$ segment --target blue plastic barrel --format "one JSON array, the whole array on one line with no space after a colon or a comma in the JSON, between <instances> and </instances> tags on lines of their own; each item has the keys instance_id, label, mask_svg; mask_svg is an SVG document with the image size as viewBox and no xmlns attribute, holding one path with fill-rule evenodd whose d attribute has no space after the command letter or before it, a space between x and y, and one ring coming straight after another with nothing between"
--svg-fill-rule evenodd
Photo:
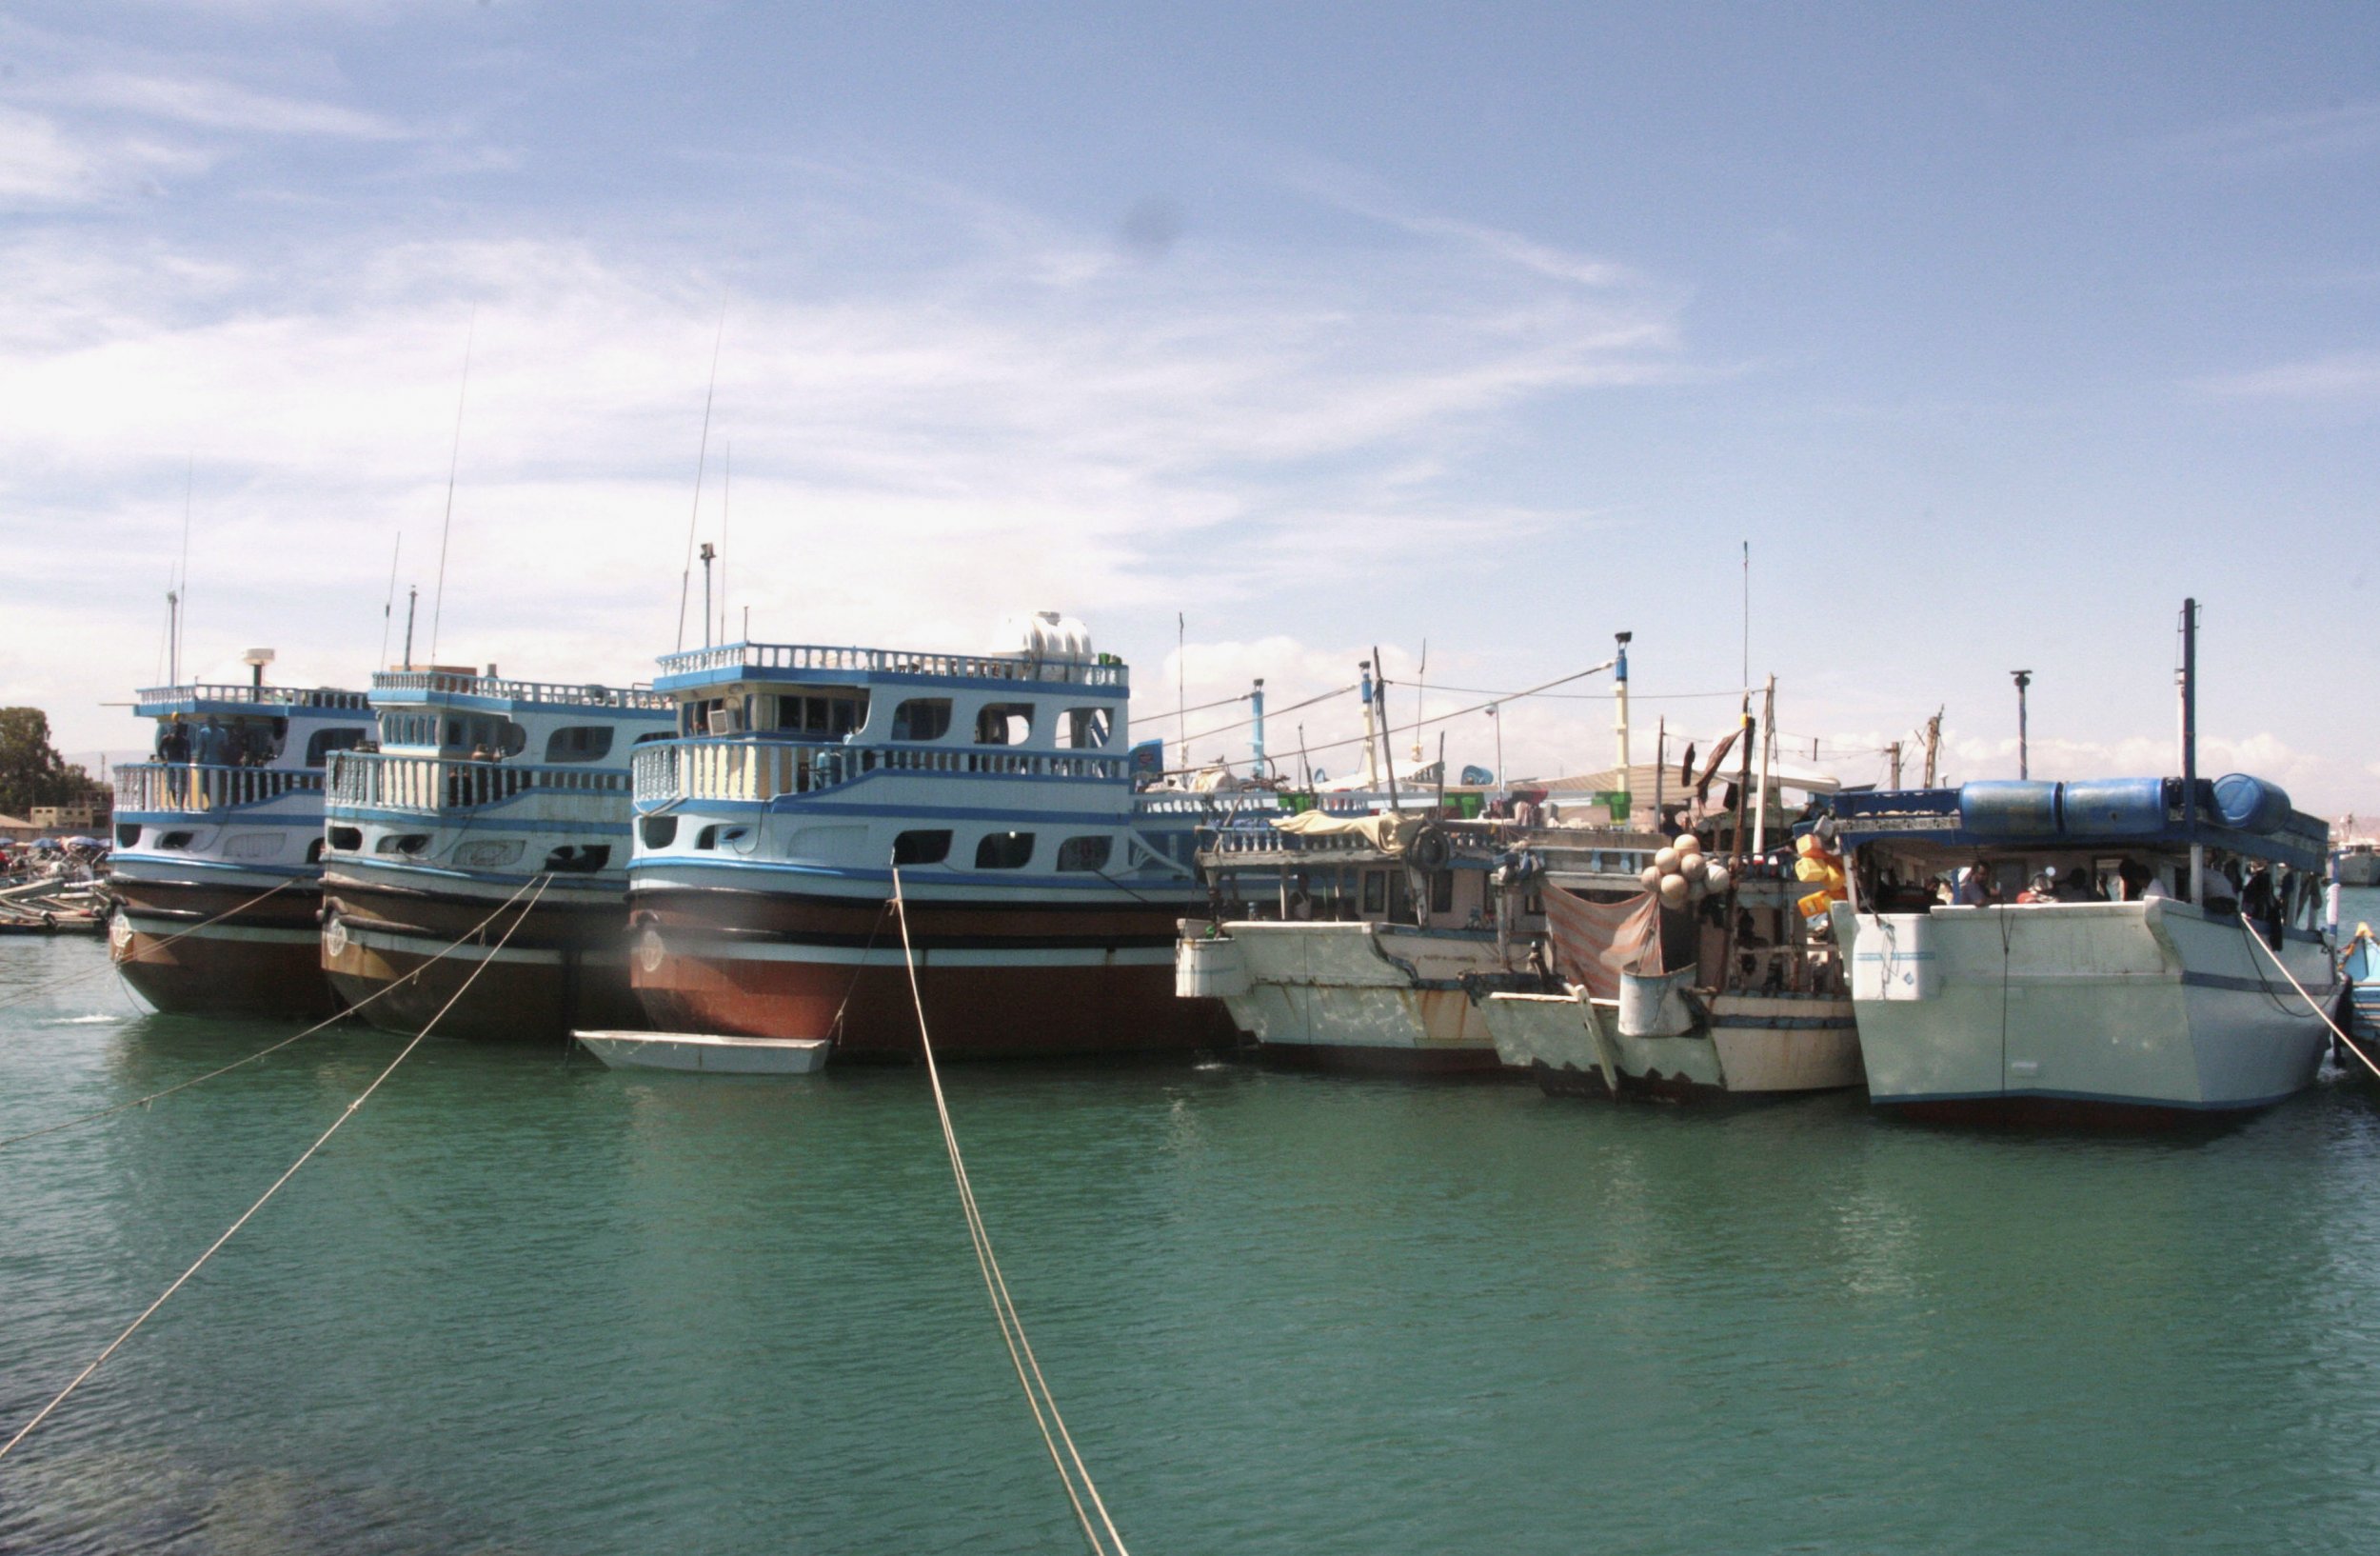
<instances>
[{"instance_id":1,"label":"blue plastic barrel","mask_svg":"<svg viewBox=\"0 0 2380 1556\"><path fill-rule=\"evenodd\" d=\"M2226 826L2259 834L2274 833L2286 822L2291 808L2288 795L2278 786L2247 774L2231 774L2217 780L2213 787L2216 810Z\"/></svg>"},{"instance_id":2,"label":"blue plastic barrel","mask_svg":"<svg viewBox=\"0 0 2380 1556\"><path fill-rule=\"evenodd\" d=\"M2161 833L2167 822L2162 778L2120 778L2070 781L2062 785L2061 808L2065 834L2075 839L2149 837Z\"/></svg>"},{"instance_id":3,"label":"blue plastic barrel","mask_svg":"<svg viewBox=\"0 0 2380 1556\"><path fill-rule=\"evenodd\" d=\"M1959 791L1959 811L1962 829L1977 836L2013 839L2050 838L2059 834L2059 785L2050 782L2023 781L1978 781L1964 785Z\"/></svg>"}]
</instances>

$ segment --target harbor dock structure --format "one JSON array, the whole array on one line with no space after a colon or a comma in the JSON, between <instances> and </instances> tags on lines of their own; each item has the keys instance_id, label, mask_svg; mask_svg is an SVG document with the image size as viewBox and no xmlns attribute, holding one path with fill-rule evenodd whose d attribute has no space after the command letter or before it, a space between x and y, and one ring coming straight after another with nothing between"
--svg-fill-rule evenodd
<instances>
[{"instance_id":1,"label":"harbor dock structure","mask_svg":"<svg viewBox=\"0 0 2380 1556\"><path fill-rule=\"evenodd\" d=\"M638 743L670 733L672 700L648 689L501 679L489 668L403 668L374 675L370 702L377 722L378 748L339 752L329 769L322 919L316 955L341 995L376 1027L416 1032L460 993L437 1027L446 1035L565 1041L573 1027L642 1027L642 1009L629 987L625 945L627 868L631 828L628 759Z\"/></svg>"},{"instance_id":2,"label":"harbor dock structure","mask_svg":"<svg viewBox=\"0 0 2380 1556\"><path fill-rule=\"evenodd\" d=\"M2217 781L2163 778L1971 783L1960 788L1839 795L1833 822L1848 858L1848 899L1832 908L1836 934L1853 963L1853 991L1871 1097L1878 1106L1919 1117L2145 1125L2263 1107L2311 1084L2330 1039L2327 1023L2290 980L2321 1004L2337 998L2337 976L2320 929L2328 848L2327 825L2293 808L2276 785L2239 774Z\"/></svg>"},{"instance_id":3,"label":"harbor dock structure","mask_svg":"<svg viewBox=\"0 0 2380 1556\"><path fill-rule=\"evenodd\" d=\"M327 688L294 688L263 684L269 651L256 650L250 684L191 684L138 691L136 713L157 723L152 759L115 768L114 847L109 892L115 904L109 929L111 956L128 984L161 1011L203 1014L314 1017L332 1013L338 1003L318 961L324 771L333 754L369 739L372 726L364 692Z\"/></svg>"},{"instance_id":4,"label":"harbor dock structure","mask_svg":"<svg viewBox=\"0 0 2380 1556\"><path fill-rule=\"evenodd\" d=\"M1173 999L1174 926L1205 902L1193 864L1196 824L1220 812L1229 795L1136 792L1129 765L1127 667L1095 650L1081 625L1043 613L1015 624L1014 650L983 654L746 643L664 655L655 685L677 704L675 737L641 745L634 757L637 832L630 872L631 977L654 1027L736 1035L833 1038L838 1058L914 1059L922 1049L891 898L898 868L937 1054L947 1058L1187 1050L1234 1041L1218 1003Z\"/></svg>"}]
</instances>

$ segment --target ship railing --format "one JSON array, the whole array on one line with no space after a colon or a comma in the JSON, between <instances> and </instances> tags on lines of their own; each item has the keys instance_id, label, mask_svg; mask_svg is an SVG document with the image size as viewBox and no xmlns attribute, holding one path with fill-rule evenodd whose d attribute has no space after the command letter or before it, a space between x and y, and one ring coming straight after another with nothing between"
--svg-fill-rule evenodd
<instances>
[{"instance_id":1,"label":"ship railing","mask_svg":"<svg viewBox=\"0 0 2380 1556\"><path fill-rule=\"evenodd\" d=\"M296 792L322 790L325 774L314 770L190 764L143 763L119 765L114 768L116 811L202 812L259 804Z\"/></svg>"},{"instance_id":2,"label":"ship railing","mask_svg":"<svg viewBox=\"0 0 2380 1556\"><path fill-rule=\"evenodd\" d=\"M676 705L673 696L648 688L511 680L446 671L378 671L372 678L372 696L381 703L402 701L407 696L467 696L506 701L635 710L668 710Z\"/></svg>"},{"instance_id":3,"label":"ship railing","mask_svg":"<svg viewBox=\"0 0 2380 1556\"><path fill-rule=\"evenodd\" d=\"M190 684L179 686L145 688L135 692L136 704L208 703L254 706L267 708L310 708L363 710L369 706L365 692L333 688L307 688L239 684Z\"/></svg>"},{"instance_id":4,"label":"ship railing","mask_svg":"<svg viewBox=\"0 0 2380 1556\"><path fill-rule=\"evenodd\" d=\"M348 751L331 754L327 800L331 807L431 813L494 805L526 796L585 798L597 809L629 795L630 776L618 768L573 765L539 765Z\"/></svg>"},{"instance_id":5,"label":"ship railing","mask_svg":"<svg viewBox=\"0 0 2380 1556\"><path fill-rule=\"evenodd\" d=\"M1031 655L976 655L883 649L843 646L742 644L663 655L658 662L663 673L670 676L751 670L804 670L844 673L902 673L958 679L1056 683L1121 688L1128 686L1129 668L1121 663L1041 658Z\"/></svg>"},{"instance_id":6,"label":"ship railing","mask_svg":"<svg viewBox=\"0 0 2380 1556\"><path fill-rule=\"evenodd\" d=\"M1128 765L1125 758L980 748L906 746L867 747L750 736L722 736L643 743L632 754L636 803L648 806L683 800L768 801L782 795L814 793L880 773L1012 776L1022 778L1122 782Z\"/></svg>"}]
</instances>

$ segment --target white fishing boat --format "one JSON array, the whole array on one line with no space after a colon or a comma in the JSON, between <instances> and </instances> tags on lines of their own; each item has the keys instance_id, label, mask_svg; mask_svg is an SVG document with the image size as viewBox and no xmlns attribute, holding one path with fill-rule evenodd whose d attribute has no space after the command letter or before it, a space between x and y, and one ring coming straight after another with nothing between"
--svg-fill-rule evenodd
<instances>
[{"instance_id":1,"label":"white fishing boat","mask_svg":"<svg viewBox=\"0 0 2380 1556\"><path fill-rule=\"evenodd\" d=\"M157 1008L175 1012L308 1017L330 1014L339 1003L319 964L325 768L336 752L370 738L371 723L364 692L337 688L277 687L264 681L271 649L248 652L249 682L185 684L138 691L135 710L157 724L153 759L116 767L109 936L112 958L127 982Z\"/></svg>"},{"instance_id":2,"label":"white fishing boat","mask_svg":"<svg viewBox=\"0 0 2380 1556\"><path fill-rule=\"evenodd\" d=\"M724 1034L630 1030L578 1030L571 1035L608 1067L744 1075L812 1074L825 1067L832 1044L819 1039L763 1038Z\"/></svg>"},{"instance_id":3,"label":"white fishing boat","mask_svg":"<svg viewBox=\"0 0 2380 1556\"><path fill-rule=\"evenodd\" d=\"M1837 935L1853 959L1853 988L1872 1100L1899 1112L1943 1118L2142 1122L2263 1107L2311 1084L2329 1039L2324 1021L2290 985L2292 977L2318 1002L2336 997L2332 957L2319 931L2327 830L2271 784L2238 775L2213 784L2173 779L1973 783L1959 788L1844 795L1836 800L1839 837L1851 860L1850 899L1833 909ZM1970 902L1945 901L1953 878Z\"/></svg>"},{"instance_id":4,"label":"white fishing boat","mask_svg":"<svg viewBox=\"0 0 2380 1556\"><path fill-rule=\"evenodd\" d=\"M377 748L338 753L329 773L320 962L342 995L375 1026L413 1032L436 1016L441 1033L465 1037L558 1039L581 1024L631 1027L644 1018L628 983L626 890L631 818L628 760L639 742L670 732L672 700L644 688L500 679L491 667L394 668L372 678Z\"/></svg>"},{"instance_id":5,"label":"white fishing boat","mask_svg":"<svg viewBox=\"0 0 2380 1556\"><path fill-rule=\"evenodd\" d=\"M1663 909L1650 894L1596 914L1555 897L1551 928L1557 973L1548 991L1478 989L1476 1001L1506 1064L1527 1069L1548 1093L1621 1097L1775 1096L1854 1087L1863 1081L1858 1032L1832 946L1808 934L1790 882L1770 876L1751 878L1703 899L1717 909ZM1673 970L1644 970L1655 946L1696 946L1696 961ZM1692 921L1683 938L1674 924L1654 929L1658 917Z\"/></svg>"}]
</instances>

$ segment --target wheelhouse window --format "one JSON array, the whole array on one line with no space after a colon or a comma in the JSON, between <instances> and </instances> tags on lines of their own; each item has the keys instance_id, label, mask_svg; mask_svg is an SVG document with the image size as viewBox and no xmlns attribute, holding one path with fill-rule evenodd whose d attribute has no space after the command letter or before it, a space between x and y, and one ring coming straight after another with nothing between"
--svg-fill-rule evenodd
<instances>
[{"instance_id":1,"label":"wheelhouse window","mask_svg":"<svg viewBox=\"0 0 2380 1556\"><path fill-rule=\"evenodd\" d=\"M544 761L554 765L593 762L607 756L612 748L614 730L610 725L569 726L555 729L547 738Z\"/></svg>"},{"instance_id":2,"label":"wheelhouse window","mask_svg":"<svg viewBox=\"0 0 2380 1556\"><path fill-rule=\"evenodd\" d=\"M939 864L947 859L954 834L948 829L922 829L904 831L896 836L891 860L895 866Z\"/></svg>"},{"instance_id":3,"label":"wheelhouse window","mask_svg":"<svg viewBox=\"0 0 2380 1556\"><path fill-rule=\"evenodd\" d=\"M370 733L368 729L354 728L320 729L309 737L306 753L306 765L315 769L325 766L328 754L334 751L350 750L363 744Z\"/></svg>"},{"instance_id":4,"label":"wheelhouse window","mask_svg":"<svg viewBox=\"0 0 2380 1556\"><path fill-rule=\"evenodd\" d=\"M1021 746L1031 740L1033 705L1029 703L994 703L985 705L978 713L976 724L977 744L992 746Z\"/></svg>"},{"instance_id":5,"label":"wheelhouse window","mask_svg":"<svg viewBox=\"0 0 2380 1556\"><path fill-rule=\"evenodd\" d=\"M870 697L864 690L832 689L814 693L785 693L776 696L776 730L816 739L837 739L849 734L864 724Z\"/></svg>"},{"instance_id":6,"label":"wheelhouse window","mask_svg":"<svg viewBox=\"0 0 2380 1556\"><path fill-rule=\"evenodd\" d=\"M1087 835L1065 838L1061 844L1057 853L1056 868L1059 872L1094 872L1105 869L1111 855L1113 839L1107 835Z\"/></svg>"},{"instance_id":7,"label":"wheelhouse window","mask_svg":"<svg viewBox=\"0 0 2380 1556\"><path fill-rule=\"evenodd\" d=\"M1034 849L1036 833L1028 832L994 832L985 834L979 842L974 865L980 869L1021 869L1030 863Z\"/></svg>"},{"instance_id":8,"label":"wheelhouse window","mask_svg":"<svg viewBox=\"0 0 2380 1556\"><path fill-rule=\"evenodd\" d=\"M1064 748L1092 749L1105 748L1112 736L1112 710L1106 708L1089 707L1065 708L1058 729L1059 744Z\"/></svg>"},{"instance_id":9,"label":"wheelhouse window","mask_svg":"<svg viewBox=\"0 0 2380 1556\"><path fill-rule=\"evenodd\" d=\"M897 741L930 741L939 739L947 733L952 718L953 703L949 698L917 698L902 701L895 708L890 738Z\"/></svg>"}]
</instances>

